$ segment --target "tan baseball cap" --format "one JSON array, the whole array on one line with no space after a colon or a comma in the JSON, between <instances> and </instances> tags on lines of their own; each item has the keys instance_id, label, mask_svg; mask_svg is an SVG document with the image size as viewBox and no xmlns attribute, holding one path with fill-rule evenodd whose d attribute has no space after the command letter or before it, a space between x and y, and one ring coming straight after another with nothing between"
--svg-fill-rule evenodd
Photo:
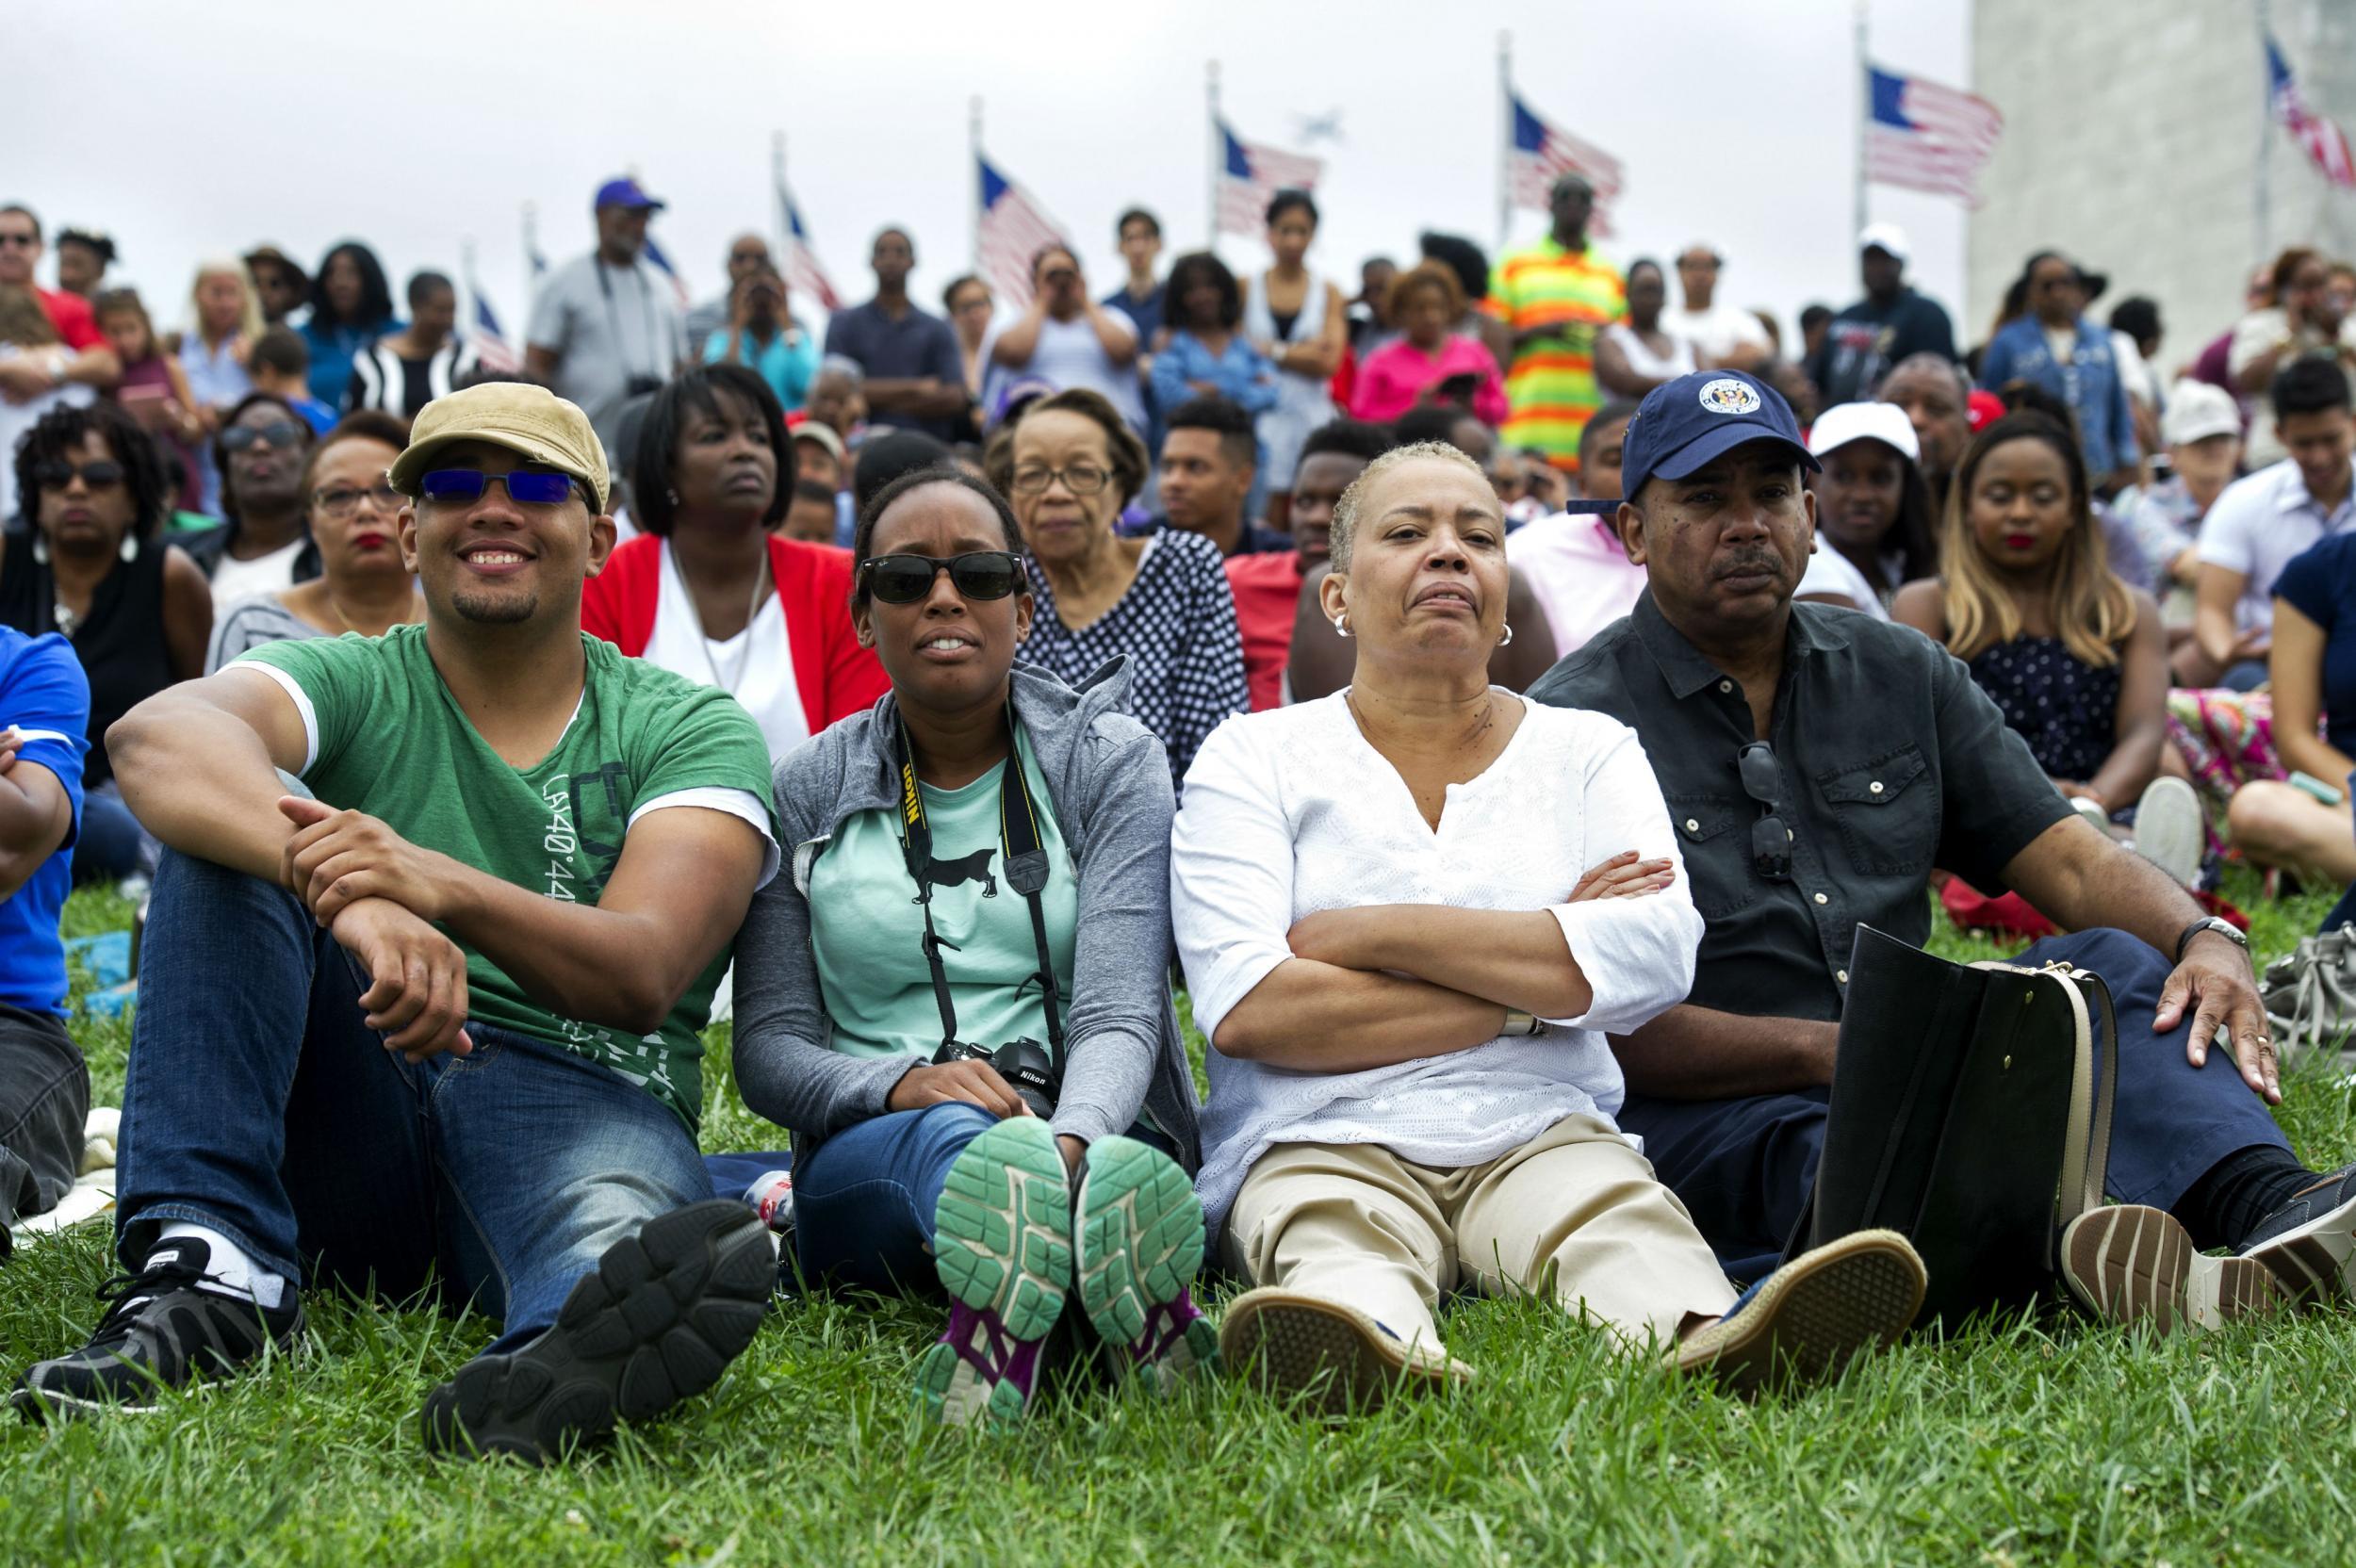
<instances>
[{"instance_id":1,"label":"tan baseball cap","mask_svg":"<svg viewBox=\"0 0 2356 1568\"><path fill-rule=\"evenodd\" d=\"M580 481L595 498L595 510L602 514L608 508L609 468L605 450L588 417L579 407L538 385L522 383L486 383L431 400L416 416L409 444L387 471L391 484L404 495L415 497L435 454L453 444L472 440L502 446L532 461L557 469Z\"/></svg>"}]
</instances>

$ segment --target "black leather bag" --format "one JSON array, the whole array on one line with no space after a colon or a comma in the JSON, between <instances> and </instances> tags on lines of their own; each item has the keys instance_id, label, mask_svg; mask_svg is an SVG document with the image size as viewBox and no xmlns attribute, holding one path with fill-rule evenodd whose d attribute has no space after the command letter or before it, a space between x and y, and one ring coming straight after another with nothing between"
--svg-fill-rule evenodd
<instances>
[{"instance_id":1,"label":"black leather bag","mask_svg":"<svg viewBox=\"0 0 2356 1568\"><path fill-rule=\"evenodd\" d=\"M2101 978L2063 964L2032 970L2000 963L1958 965L1862 926L1855 938L1824 1146L1810 1204L1792 1238L1794 1253L1862 1229L1885 1227L1906 1234L1925 1262L1930 1285L1919 1321L1960 1318L1983 1308L2024 1305L2055 1286L2061 1227L2102 1200L2115 1085L2116 1034L2111 999Z\"/></svg>"}]
</instances>

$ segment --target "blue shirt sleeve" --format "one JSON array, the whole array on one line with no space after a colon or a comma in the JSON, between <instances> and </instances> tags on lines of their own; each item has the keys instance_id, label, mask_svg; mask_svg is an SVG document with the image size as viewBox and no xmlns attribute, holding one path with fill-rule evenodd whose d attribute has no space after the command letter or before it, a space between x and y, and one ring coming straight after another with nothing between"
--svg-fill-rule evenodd
<instances>
[{"instance_id":1,"label":"blue shirt sleeve","mask_svg":"<svg viewBox=\"0 0 2356 1568\"><path fill-rule=\"evenodd\" d=\"M2342 537L2324 540L2288 562L2270 589L2273 596L2281 598L2329 634L2337 617L2337 607L2343 596L2349 554Z\"/></svg>"},{"instance_id":2,"label":"blue shirt sleeve","mask_svg":"<svg viewBox=\"0 0 2356 1568\"><path fill-rule=\"evenodd\" d=\"M1190 334L1182 332L1173 335L1163 352L1154 356L1151 373L1151 382L1156 405L1165 410L1173 409L1190 395L1188 381L1195 378L1191 369L1198 342Z\"/></svg>"},{"instance_id":3,"label":"blue shirt sleeve","mask_svg":"<svg viewBox=\"0 0 2356 1568\"><path fill-rule=\"evenodd\" d=\"M14 727L24 739L18 756L51 772L64 788L71 803L73 825L65 843L72 844L82 816L84 758L89 748L90 694L87 678L69 641L52 632L22 644L22 652L0 678L0 727Z\"/></svg>"}]
</instances>

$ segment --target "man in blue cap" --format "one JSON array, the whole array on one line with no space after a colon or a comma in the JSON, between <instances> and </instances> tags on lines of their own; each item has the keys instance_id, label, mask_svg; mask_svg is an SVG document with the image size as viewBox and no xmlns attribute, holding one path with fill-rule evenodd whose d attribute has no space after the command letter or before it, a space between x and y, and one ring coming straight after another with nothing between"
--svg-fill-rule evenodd
<instances>
[{"instance_id":1,"label":"man in blue cap","mask_svg":"<svg viewBox=\"0 0 2356 1568\"><path fill-rule=\"evenodd\" d=\"M688 355L680 313L668 281L645 256L649 217L665 206L628 176L602 184L593 201L597 235L597 249L554 270L543 281L534 299L527 334L526 370L587 414L607 449L614 451L622 408L633 397L652 391L672 377Z\"/></svg>"},{"instance_id":2,"label":"man in blue cap","mask_svg":"<svg viewBox=\"0 0 2356 1568\"><path fill-rule=\"evenodd\" d=\"M2325 1178L2295 1160L2266 1106L2281 1099L2274 1050L2243 939L2156 868L2076 818L1962 663L1916 631L1792 597L1814 544L1815 502L1802 472L1815 467L1784 399L1752 375L1720 369L1687 375L1651 391L1627 427L1619 537L1649 581L1635 609L1535 683L1532 699L1608 712L1636 728L1667 800L1705 931L1689 1001L1614 1043L1629 1090L1621 1118L1737 1279L1768 1273L1795 1227L1816 1176L1855 932L1865 924L1920 946L1929 939L1928 875L1939 865L1983 888L2013 888L2069 933L2031 947L2020 963L2071 962L2106 979L2118 1003L2118 1093L2105 1187L2126 1206L2096 1209L2066 1237L2064 1277L2084 1301L2107 1315L2190 1328L2355 1290L2356 1168ZM2230 1247L2243 1257L2203 1258L2195 1250Z\"/></svg>"}]
</instances>

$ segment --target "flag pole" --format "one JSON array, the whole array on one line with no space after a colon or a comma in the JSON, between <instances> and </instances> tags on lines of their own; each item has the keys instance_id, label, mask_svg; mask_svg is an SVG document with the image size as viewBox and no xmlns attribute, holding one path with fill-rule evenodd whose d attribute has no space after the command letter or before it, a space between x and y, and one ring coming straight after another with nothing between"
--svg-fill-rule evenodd
<instances>
[{"instance_id":1,"label":"flag pole","mask_svg":"<svg viewBox=\"0 0 2356 1568\"><path fill-rule=\"evenodd\" d=\"M1872 113L1872 80L1868 39L1870 0L1855 0L1854 31L1855 69L1853 78L1857 95L1857 110L1854 127L1855 176L1853 193L1852 246L1866 225L1868 211L1868 183L1866 168L1866 139Z\"/></svg>"},{"instance_id":2,"label":"flag pole","mask_svg":"<svg viewBox=\"0 0 2356 1568\"><path fill-rule=\"evenodd\" d=\"M480 299L477 279L477 248L473 237L467 234L461 238L461 280L464 289L464 304L458 318L459 329L457 335L463 338L473 334L480 319Z\"/></svg>"},{"instance_id":3,"label":"flag pole","mask_svg":"<svg viewBox=\"0 0 2356 1568\"><path fill-rule=\"evenodd\" d=\"M1206 190L1206 236L1204 251L1215 253L1219 235L1219 191L1225 162L1224 134L1220 115L1220 96L1219 65L1216 59L1206 60L1205 80L1208 144L1209 154Z\"/></svg>"},{"instance_id":4,"label":"flag pole","mask_svg":"<svg viewBox=\"0 0 2356 1568\"><path fill-rule=\"evenodd\" d=\"M786 207L786 170L787 166L786 135L781 129L772 132L772 200L776 242L776 263L783 270L792 242L791 221Z\"/></svg>"},{"instance_id":5,"label":"flag pole","mask_svg":"<svg viewBox=\"0 0 2356 1568\"><path fill-rule=\"evenodd\" d=\"M1514 126L1512 64L1512 34L1501 29L1498 35L1499 141L1497 174L1498 217L1497 233L1497 250L1501 258L1511 233L1513 209L1513 184L1512 166L1514 139Z\"/></svg>"},{"instance_id":6,"label":"flag pole","mask_svg":"<svg viewBox=\"0 0 2356 1568\"><path fill-rule=\"evenodd\" d=\"M537 281L534 265L534 258L538 253L536 241L536 203L527 201L522 204L521 214L523 247L522 264L526 276L526 287L523 294L527 302L527 310L536 295Z\"/></svg>"},{"instance_id":7,"label":"flag pole","mask_svg":"<svg viewBox=\"0 0 2356 1568\"><path fill-rule=\"evenodd\" d=\"M982 273L981 224L982 219L981 191L982 137L984 100L976 94L969 100L969 138L970 156L968 179L972 214L970 269L978 276Z\"/></svg>"},{"instance_id":8,"label":"flag pole","mask_svg":"<svg viewBox=\"0 0 2356 1568\"><path fill-rule=\"evenodd\" d=\"M2260 131L2254 173L2253 204L2257 265L2267 261L2270 225L2270 167L2275 110L2271 64L2268 51L2271 40L2268 0L2260 0L2254 11L2260 44L2260 67L2266 79L2261 97Z\"/></svg>"}]
</instances>

